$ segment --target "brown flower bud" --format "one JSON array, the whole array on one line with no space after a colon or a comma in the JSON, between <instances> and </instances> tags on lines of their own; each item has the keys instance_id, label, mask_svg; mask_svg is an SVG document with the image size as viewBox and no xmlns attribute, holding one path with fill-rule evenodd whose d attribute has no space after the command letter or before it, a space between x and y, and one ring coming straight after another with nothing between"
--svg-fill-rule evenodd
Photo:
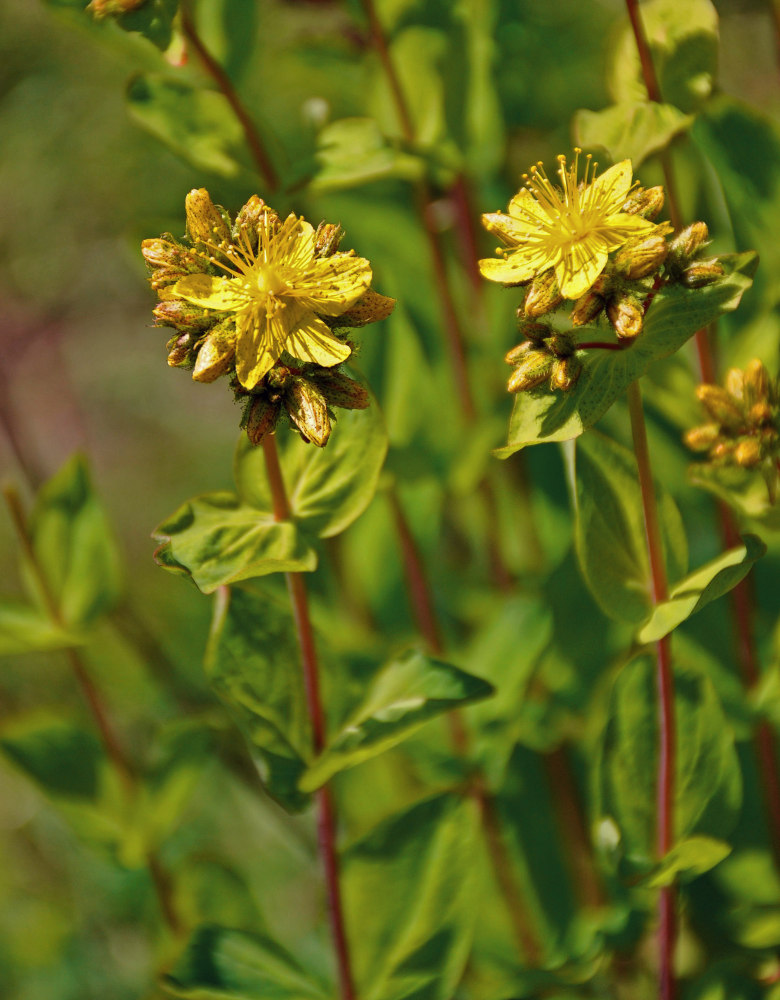
<instances>
[{"instance_id":1,"label":"brown flower bud","mask_svg":"<svg viewBox=\"0 0 780 1000\"><path fill-rule=\"evenodd\" d=\"M537 350L539 345L530 340L526 340L509 350L504 357L504 361L508 364L514 366L520 364L526 355L533 350Z\"/></svg>"},{"instance_id":2,"label":"brown flower bud","mask_svg":"<svg viewBox=\"0 0 780 1000\"><path fill-rule=\"evenodd\" d=\"M691 450L699 452L706 452L715 444L720 435L720 430L719 425L714 423L700 426L689 430L684 436L685 443Z\"/></svg>"},{"instance_id":3,"label":"brown flower bud","mask_svg":"<svg viewBox=\"0 0 780 1000\"><path fill-rule=\"evenodd\" d=\"M546 341L546 346L557 358L565 358L570 356L575 350L575 345L573 340L568 334L562 333L555 333Z\"/></svg>"},{"instance_id":4,"label":"brown flower bud","mask_svg":"<svg viewBox=\"0 0 780 1000\"><path fill-rule=\"evenodd\" d=\"M280 412L280 405L263 395L258 395L252 401L247 412L246 433L251 443L256 446L262 442L263 438L275 428Z\"/></svg>"},{"instance_id":5,"label":"brown flower bud","mask_svg":"<svg viewBox=\"0 0 780 1000\"><path fill-rule=\"evenodd\" d=\"M172 367L188 367L192 361L192 352L193 344L192 337L188 334L184 334L173 338L168 342L168 365Z\"/></svg>"},{"instance_id":6,"label":"brown flower bud","mask_svg":"<svg viewBox=\"0 0 780 1000\"><path fill-rule=\"evenodd\" d=\"M682 277L682 281L685 286L692 289L704 287L714 282L724 275L724 270L721 264L715 259L711 259L704 261L698 261L691 264L683 271Z\"/></svg>"},{"instance_id":7,"label":"brown flower bud","mask_svg":"<svg viewBox=\"0 0 780 1000\"><path fill-rule=\"evenodd\" d=\"M315 257L327 257L331 256L338 251L339 246L345 234L345 232L340 225L321 222L318 227L315 234Z\"/></svg>"},{"instance_id":8,"label":"brown flower bud","mask_svg":"<svg viewBox=\"0 0 780 1000\"><path fill-rule=\"evenodd\" d=\"M368 391L360 384L342 373L336 372L328 372L327 374L317 375L312 380L316 386L326 399L328 405L348 409L366 409L370 404L370 397Z\"/></svg>"},{"instance_id":9,"label":"brown flower bud","mask_svg":"<svg viewBox=\"0 0 780 1000\"><path fill-rule=\"evenodd\" d=\"M665 197L663 187L659 185L645 189L640 188L630 195L622 207L623 212L639 215L652 221L660 212L663 207Z\"/></svg>"},{"instance_id":10,"label":"brown flower bud","mask_svg":"<svg viewBox=\"0 0 780 1000\"><path fill-rule=\"evenodd\" d=\"M217 324L206 338L198 351L192 377L195 381L204 382L211 382L227 372L234 363L236 334L235 325L231 320L226 320Z\"/></svg>"},{"instance_id":11,"label":"brown flower bud","mask_svg":"<svg viewBox=\"0 0 780 1000\"><path fill-rule=\"evenodd\" d=\"M158 326L167 326L172 327L182 332L197 333L202 333L215 323L215 317L206 313L201 308L177 299L170 299L159 302L153 311Z\"/></svg>"},{"instance_id":12,"label":"brown flower bud","mask_svg":"<svg viewBox=\"0 0 780 1000\"><path fill-rule=\"evenodd\" d=\"M607 314L618 337L622 339L633 339L641 333L644 315L641 304L632 295L613 300L607 307Z\"/></svg>"},{"instance_id":13,"label":"brown flower bud","mask_svg":"<svg viewBox=\"0 0 780 1000\"><path fill-rule=\"evenodd\" d=\"M188 237L195 243L203 243L219 247L224 244L230 243L230 228L227 213L213 203L206 189L192 189L185 199L185 207Z\"/></svg>"},{"instance_id":14,"label":"brown flower bud","mask_svg":"<svg viewBox=\"0 0 780 1000\"><path fill-rule=\"evenodd\" d=\"M744 468L753 468L761 462L762 458L761 446L758 440L753 437L746 437L739 441L734 452L734 459L736 463Z\"/></svg>"},{"instance_id":15,"label":"brown flower bud","mask_svg":"<svg viewBox=\"0 0 780 1000\"><path fill-rule=\"evenodd\" d=\"M762 401L754 404L750 409L748 415L748 420L751 425L759 427L773 424L773 412L771 406L767 403Z\"/></svg>"},{"instance_id":16,"label":"brown flower bud","mask_svg":"<svg viewBox=\"0 0 780 1000\"><path fill-rule=\"evenodd\" d=\"M257 244L257 229L266 215L274 219L278 219L277 213L272 209L257 195L252 195L239 211L236 217L232 231L234 240L239 241L246 238L249 242L251 247L255 251Z\"/></svg>"},{"instance_id":17,"label":"brown flower bud","mask_svg":"<svg viewBox=\"0 0 780 1000\"><path fill-rule=\"evenodd\" d=\"M713 460L720 461L725 461L731 458L735 450L735 442L732 440L721 440L713 447L710 456Z\"/></svg>"},{"instance_id":18,"label":"brown flower bud","mask_svg":"<svg viewBox=\"0 0 780 1000\"><path fill-rule=\"evenodd\" d=\"M576 327L588 324L594 321L604 309L605 302L601 295L598 294L591 289L575 302L575 304L570 315L571 323Z\"/></svg>"},{"instance_id":19,"label":"brown flower bud","mask_svg":"<svg viewBox=\"0 0 780 1000\"><path fill-rule=\"evenodd\" d=\"M510 377L507 384L508 392L515 393L528 390L543 384L549 377L556 359L550 354L540 351L532 351L524 359Z\"/></svg>"},{"instance_id":20,"label":"brown flower bud","mask_svg":"<svg viewBox=\"0 0 780 1000\"><path fill-rule=\"evenodd\" d=\"M553 268L535 276L528 289L524 302L524 308L525 316L532 319L546 314L554 310L563 301L563 297L558 286Z\"/></svg>"},{"instance_id":21,"label":"brown flower bud","mask_svg":"<svg viewBox=\"0 0 780 1000\"><path fill-rule=\"evenodd\" d=\"M336 322L337 326L358 327L386 319L392 312L396 303L395 299L380 294L369 288L349 310L337 317Z\"/></svg>"},{"instance_id":22,"label":"brown flower bud","mask_svg":"<svg viewBox=\"0 0 780 1000\"><path fill-rule=\"evenodd\" d=\"M582 362L575 356L571 356L555 361L550 378L550 384L552 389L565 392L571 390L575 385L579 378L583 368Z\"/></svg>"},{"instance_id":23,"label":"brown flower bud","mask_svg":"<svg viewBox=\"0 0 780 1000\"><path fill-rule=\"evenodd\" d=\"M554 329L548 324L526 319L522 305L516 310L518 332L523 336L538 344L542 343L548 337L552 335Z\"/></svg>"},{"instance_id":24,"label":"brown flower bud","mask_svg":"<svg viewBox=\"0 0 780 1000\"><path fill-rule=\"evenodd\" d=\"M148 265L154 269L152 277L152 287L159 287L172 282L185 275L204 272L207 267L207 261L197 253L171 240L160 238L143 240L141 246L142 254Z\"/></svg>"},{"instance_id":25,"label":"brown flower bud","mask_svg":"<svg viewBox=\"0 0 780 1000\"><path fill-rule=\"evenodd\" d=\"M669 254L672 261L682 267L689 263L708 238L708 228L704 222L695 222L681 231L672 241L669 248Z\"/></svg>"},{"instance_id":26,"label":"brown flower bud","mask_svg":"<svg viewBox=\"0 0 780 1000\"><path fill-rule=\"evenodd\" d=\"M700 384L696 390L696 395L712 418L725 428L732 430L740 429L744 421L741 410L731 395L727 390L719 386L710 384Z\"/></svg>"},{"instance_id":27,"label":"brown flower bud","mask_svg":"<svg viewBox=\"0 0 780 1000\"><path fill-rule=\"evenodd\" d=\"M652 274L660 268L666 258L668 251L668 246L664 235L658 233L640 242L626 247L619 252L614 261L615 269L630 280L636 280Z\"/></svg>"},{"instance_id":28,"label":"brown flower bud","mask_svg":"<svg viewBox=\"0 0 780 1000\"><path fill-rule=\"evenodd\" d=\"M744 374L744 382L745 388L753 400L759 401L768 399L770 387L770 380L768 372L761 359L753 359L746 368Z\"/></svg>"},{"instance_id":29,"label":"brown flower bud","mask_svg":"<svg viewBox=\"0 0 780 1000\"><path fill-rule=\"evenodd\" d=\"M305 439L312 442L319 447L324 447L330 437L331 427L325 396L309 381L300 377L293 377L289 382L284 402L285 407L290 418Z\"/></svg>"}]
</instances>

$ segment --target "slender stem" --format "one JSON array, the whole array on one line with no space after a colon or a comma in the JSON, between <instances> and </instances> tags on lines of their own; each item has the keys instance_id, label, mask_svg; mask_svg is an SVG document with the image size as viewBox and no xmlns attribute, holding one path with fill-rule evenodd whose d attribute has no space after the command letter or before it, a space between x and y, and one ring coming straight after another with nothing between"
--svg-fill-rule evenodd
<instances>
[{"instance_id":1,"label":"slender stem","mask_svg":"<svg viewBox=\"0 0 780 1000\"><path fill-rule=\"evenodd\" d=\"M336 849L336 818L330 791L326 785L316 793L318 842L324 870L329 917L340 983L342 1000L354 1000L356 995L352 976L349 945L346 934L340 885L339 861ZM299 573L286 573L286 581L292 605L301 660L314 750L318 753L324 748L326 741L326 723L319 682L319 664L308 605L307 591L303 575ZM274 435L269 433L262 442L275 520L279 521L289 519L290 511Z\"/></svg>"},{"instance_id":2,"label":"slender stem","mask_svg":"<svg viewBox=\"0 0 780 1000\"><path fill-rule=\"evenodd\" d=\"M137 784L135 772L110 719L109 713L86 665L76 649L68 648L65 653L75 680L90 711L104 750L127 794L130 799L135 795ZM39 564L27 526L26 518L18 492L12 486L4 486L3 493L19 542L27 562L34 576L47 612L53 624L61 628L66 627L58 603ZM162 914L173 934L178 935L183 928L174 906L170 882L156 855L150 851L147 855L148 868L157 894Z\"/></svg>"},{"instance_id":3,"label":"slender stem","mask_svg":"<svg viewBox=\"0 0 780 1000\"><path fill-rule=\"evenodd\" d=\"M609 342L597 341L581 342L576 344L576 350L595 349L617 351L621 351L626 349L631 346L632 340L623 340L616 342Z\"/></svg>"},{"instance_id":4,"label":"slender stem","mask_svg":"<svg viewBox=\"0 0 780 1000\"><path fill-rule=\"evenodd\" d=\"M761 722L754 737L772 850L778 869L780 869L780 771L778 767L775 740L771 728ZM759 674L758 662L753 634L754 604L749 579L745 578L729 593L735 627L739 660L744 683L747 688L752 687ZM636 0L626 0L628 11L638 50L644 78L650 99L659 103L662 99L650 51L644 31ZM705 328L696 332L695 341L700 378L703 383L717 383L717 368L714 355L712 331ZM664 151L661 161L667 191L670 217L676 230L682 226L682 220L670 157ZM723 502L717 502L721 537L727 549L740 542L735 515ZM780 6L776 0L771 0L773 15L780 40Z\"/></svg>"},{"instance_id":5,"label":"slender stem","mask_svg":"<svg viewBox=\"0 0 780 1000\"><path fill-rule=\"evenodd\" d=\"M674 685L669 636L656 642L659 715L659 753L657 799L657 850L660 857L668 853L674 843L674 786L676 741L674 707ZM667 599L668 589L658 514L639 382L633 382L628 388L628 399L634 448L637 462L651 575L653 601L657 604ZM676 932L676 887L671 885L660 890L658 935L660 991L661 1000L674 1000L676 989L673 961Z\"/></svg>"},{"instance_id":6,"label":"slender stem","mask_svg":"<svg viewBox=\"0 0 780 1000\"><path fill-rule=\"evenodd\" d=\"M181 24L183 33L197 54L206 71L211 77L230 105L243 130L248 148L264 180L270 191L275 191L280 187L279 177L257 129L254 123L244 107L229 77L223 68L207 49L199 35L190 12L188 3L182 3L181 8Z\"/></svg>"}]
</instances>

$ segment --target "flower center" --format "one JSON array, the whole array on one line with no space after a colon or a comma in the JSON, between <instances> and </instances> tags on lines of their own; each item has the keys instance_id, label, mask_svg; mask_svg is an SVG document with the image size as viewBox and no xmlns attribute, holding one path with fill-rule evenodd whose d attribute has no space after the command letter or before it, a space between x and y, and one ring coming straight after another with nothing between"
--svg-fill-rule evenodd
<instances>
[{"instance_id":1,"label":"flower center","mask_svg":"<svg viewBox=\"0 0 780 1000\"><path fill-rule=\"evenodd\" d=\"M247 290L252 297L264 299L268 297L278 296L289 287L279 274L276 268L257 262L248 274Z\"/></svg>"}]
</instances>

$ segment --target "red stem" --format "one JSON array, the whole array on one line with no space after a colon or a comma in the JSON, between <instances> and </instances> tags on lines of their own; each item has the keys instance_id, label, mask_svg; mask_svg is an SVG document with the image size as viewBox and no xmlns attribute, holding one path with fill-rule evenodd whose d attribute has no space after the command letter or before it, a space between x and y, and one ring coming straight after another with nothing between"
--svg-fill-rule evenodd
<instances>
[{"instance_id":1,"label":"red stem","mask_svg":"<svg viewBox=\"0 0 780 1000\"><path fill-rule=\"evenodd\" d=\"M273 192L279 188L279 179L270 157L266 150L256 127L243 105L230 79L222 67L206 48L198 33L186 2L180 7L182 32L190 43L201 61L206 71L212 78L232 109L242 127L249 150L269 190Z\"/></svg>"},{"instance_id":2,"label":"red stem","mask_svg":"<svg viewBox=\"0 0 780 1000\"><path fill-rule=\"evenodd\" d=\"M676 740L674 706L674 686L669 636L656 642L659 715L659 749L657 803L657 851L660 858L666 855L674 843L674 792ZM627 390L634 448L637 462L651 574L653 602L657 604L667 599L668 589L659 521L639 382L633 382ZM676 931L676 887L671 885L660 890L658 935L660 992L661 1000L675 1000L676 986L673 964Z\"/></svg>"},{"instance_id":3,"label":"red stem","mask_svg":"<svg viewBox=\"0 0 780 1000\"><path fill-rule=\"evenodd\" d=\"M340 885L339 861L336 849L336 818L330 791L326 786L316 792L318 842L323 864L329 917L340 984L342 1000L355 1000L356 995L351 968L349 944L346 934ZM308 605L307 592L303 574L288 572L285 576L292 605L301 659L314 750L317 754L324 748L326 741L326 723L319 682L319 664ZM268 480L271 493L274 517L277 521L288 520L291 514L281 469L274 434L267 434L262 441Z\"/></svg>"}]
</instances>

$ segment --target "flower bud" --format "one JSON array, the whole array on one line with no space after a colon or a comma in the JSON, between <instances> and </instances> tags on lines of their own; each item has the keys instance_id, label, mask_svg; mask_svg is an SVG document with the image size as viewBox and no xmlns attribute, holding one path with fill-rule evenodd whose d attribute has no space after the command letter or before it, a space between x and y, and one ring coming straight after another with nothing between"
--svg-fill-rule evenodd
<instances>
[{"instance_id":1,"label":"flower bud","mask_svg":"<svg viewBox=\"0 0 780 1000\"><path fill-rule=\"evenodd\" d=\"M193 243L203 243L218 247L230 241L230 229L227 214L213 203L207 191L202 188L191 190L185 200L185 206L187 225L187 233Z\"/></svg>"},{"instance_id":2,"label":"flower bud","mask_svg":"<svg viewBox=\"0 0 780 1000\"><path fill-rule=\"evenodd\" d=\"M171 299L159 302L153 311L158 326L165 326L172 327L182 332L195 333L202 333L215 323L214 316L208 314L201 308L177 299Z\"/></svg>"},{"instance_id":3,"label":"flower bud","mask_svg":"<svg viewBox=\"0 0 780 1000\"><path fill-rule=\"evenodd\" d=\"M546 341L546 346L557 358L565 358L570 356L575 351L575 345L572 339L568 334L562 333L555 333Z\"/></svg>"},{"instance_id":4,"label":"flower bud","mask_svg":"<svg viewBox=\"0 0 780 1000\"><path fill-rule=\"evenodd\" d=\"M256 446L262 442L263 438L275 428L280 412L280 406L263 395L257 395L252 401L247 411L246 432L251 443Z\"/></svg>"},{"instance_id":5,"label":"flower bud","mask_svg":"<svg viewBox=\"0 0 780 1000\"><path fill-rule=\"evenodd\" d=\"M607 314L618 337L622 339L633 339L641 333L644 316L641 304L632 295L611 301L607 307Z\"/></svg>"},{"instance_id":6,"label":"flower bud","mask_svg":"<svg viewBox=\"0 0 780 1000\"><path fill-rule=\"evenodd\" d=\"M528 390L543 384L549 377L556 359L550 354L540 351L532 351L520 364L510 377L507 384L508 392L515 393Z\"/></svg>"},{"instance_id":7,"label":"flower bud","mask_svg":"<svg viewBox=\"0 0 780 1000\"><path fill-rule=\"evenodd\" d=\"M615 256L614 267L629 280L636 280L652 274L660 268L666 258L668 251L668 246L664 235L658 233L636 244L625 247Z\"/></svg>"},{"instance_id":8,"label":"flower bud","mask_svg":"<svg viewBox=\"0 0 780 1000\"><path fill-rule=\"evenodd\" d=\"M328 405L348 409L366 409L370 404L370 397L368 391L356 381L339 372L329 372L314 377L312 381L325 398Z\"/></svg>"},{"instance_id":9,"label":"flower bud","mask_svg":"<svg viewBox=\"0 0 780 1000\"><path fill-rule=\"evenodd\" d=\"M142 255L153 272L151 281L154 288L163 287L186 275L206 271L207 262L199 254L171 240L161 238L144 240L141 245Z\"/></svg>"},{"instance_id":10,"label":"flower bud","mask_svg":"<svg viewBox=\"0 0 780 1000\"><path fill-rule=\"evenodd\" d=\"M293 377L289 383L284 403L289 417L299 430L304 438L319 447L324 447L330 435L331 425L325 398L312 383L302 377Z\"/></svg>"},{"instance_id":11,"label":"flower bud","mask_svg":"<svg viewBox=\"0 0 780 1000\"><path fill-rule=\"evenodd\" d=\"M689 263L708 238L708 228L704 222L695 222L681 231L672 241L669 248L669 254L672 261L682 267Z\"/></svg>"},{"instance_id":12,"label":"flower bud","mask_svg":"<svg viewBox=\"0 0 780 1000\"><path fill-rule=\"evenodd\" d=\"M684 436L685 443L691 450L699 452L706 452L715 444L720 435L720 429L718 424L713 423L700 426L689 430Z\"/></svg>"},{"instance_id":13,"label":"flower bud","mask_svg":"<svg viewBox=\"0 0 780 1000\"><path fill-rule=\"evenodd\" d=\"M552 389L565 392L571 390L575 385L579 378L583 368L582 362L576 356L571 356L555 361L550 378L550 384Z\"/></svg>"},{"instance_id":14,"label":"flower bud","mask_svg":"<svg viewBox=\"0 0 780 1000\"><path fill-rule=\"evenodd\" d=\"M553 332L553 328L548 324L526 319L522 305L516 311L518 331L521 335L538 344L543 343Z\"/></svg>"},{"instance_id":15,"label":"flower bud","mask_svg":"<svg viewBox=\"0 0 780 1000\"><path fill-rule=\"evenodd\" d=\"M576 301L570 316L571 321L574 326L582 326L591 323L597 318L604 308L605 303L603 298L591 289Z\"/></svg>"},{"instance_id":16,"label":"flower bud","mask_svg":"<svg viewBox=\"0 0 780 1000\"><path fill-rule=\"evenodd\" d=\"M327 257L331 256L338 251L339 245L345 234L345 232L340 225L321 222L318 227L315 234L315 257Z\"/></svg>"},{"instance_id":17,"label":"flower bud","mask_svg":"<svg viewBox=\"0 0 780 1000\"><path fill-rule=\"evenodd\" d=\"M236 334L235 325L230 319L217 324L206 338L198 351L192 377L195 381L204 382L211 382L227 372L234 363Z\"/></svg>"},{"instance_id":18,"label":"flower bud","mask_svg":"<svg viewBox=\"0 0 780 1000\"><path fill-rule=\"evenodd\" d=\"M770 381L768 372L761 359L753 359L748 365L744 373L744 382L745 388L750 395L752 399L758 401L765 400L769 397Z\"/></svg>"},{"instance_id":19,"label":"flower bud","mask_svg":"<svg viewBox=\"0 0 780 1000\"><path fill-rule=\"evenodd\" d=\"M745 437L738 443L734 452L734 459L736 463L744 468L753 468L761 462L762 458L760 443L755 437Z\"/></svg>"},{"instance_id":20,"label":"flower bud","mask_svg":"<svg viewBox=\"0 0 780 1000\"><path fill-rule=\"evenodd\" d=\"M653 220L660 212L664 204L664 191L661 185L645 189L640 188L630 195L622 207L623 212L639 215L648 220Z\"/></svg>"},{"instance_id":21,"label":"flower bud","mask_svg":"<svg viewBox=\"0 0 780 1000\"><path fill-rule=\"evenodd\" d=\"M759 427L772 424L774 415L771 406L767 403L763 401L754 404L750 409L748 415L748 420L751 425Z\"/></svg>"},{"instance_id":22,"label":"flower bud","mask_svg":"<svg viewBox=\"0 0 780 1000\"><path fill-rule=\"evenodd\" d=\"M244 241L248 242L252 251L256 251L258 242L257 230L265 216L269 214L274 220L278 218L276 212L272 209L257 195L252 195L239 211L232 229L233 240L240 243Z\"/></svg>"},{"instance_id":23,"label":"flower bud","mask_svg":"<svg viewBox=\"0 0 780 1000\"><path fill-rule=\"evenodd\" d=\"M714 282L724 275L724 270L721 264L715 259L711 259L705 261L695 262L688 266L683 272L682 277L682 281L685 286L692 289L704 287Z\"/></svg>"},{"instance_id":24,"label":"flower bud","mask_svg":"<svg viewBox=\"0 0 780 1000\"><path fill-rule=\"evenodd\" d=\"M337 326L358 327L386 319L392 312L396 303L396 299L379 294L369 287L350 309L338 316L336 322Z\"/></svg>"},{"instance_id":25,"label":"flower bud","mask_svg":"<svg viewBox=\"0 0 780 1000\"><path fill-rule=\"evenodd\" d=\"M192 362L192 356L193 342L192 337L188 334L184 334L173 338L168 342L168 365L172 367L188 367Z\"/></svg>"},{"instance_id":26,"label":"flower bud","mask_svg":"<svg viewBox=\"0 0 780 1000\"><path fill-rule=\"evenodd\" d=\"M741 369L731 368L727 373L725 380L725 390L732 396L735 401L739 402L743 401L745 388L744 373Z\"/></svg>"},{"instance_id":27,"label":"flower bud","mask_svg":"<svg viewBox=\"0 0 780 1000\"><path fill-rule=\"evenodd\" d=\"M713 460L724 461L728 460L732 457L735 450L735 442L732 440L720 440L713 448L710 456Z\"/></svg>"},{"instance_id":28,"label":"flower bud","mask_svg":"<svg viewBox=\"0 0 780 1000\"><path fill-rule=\"evenodd\" d=\"M721 425L732 430L737 429L743 424L744 420L742 413L732 396L722 387L710 384L700 384L696 390L696 395L712 418Z\"/></svg>"},{"instance_id":29,"label":"flower bud","mask_svg":"<svg viewBox=\"0 0 780 1000\"><path fill-rule=\"evenodd\" d=\"M504 360L507 364L515 366L520 364L529 352L537 350L539 345L530 340L526 340L509 350L505 355Z\"/></svg>"},{"instance_id":30,"label":"flower bud","mask_svg":"<svg viewBox=\"0 0 780 1000\"><path fill-rule=\"evenodd\" d=\"M554 310L564 300L558 286L553 268L548 270L536 276L531 283L524 301L524 308L525 316L532 319L546 314Z\"/></svg>"}]
</instances>

